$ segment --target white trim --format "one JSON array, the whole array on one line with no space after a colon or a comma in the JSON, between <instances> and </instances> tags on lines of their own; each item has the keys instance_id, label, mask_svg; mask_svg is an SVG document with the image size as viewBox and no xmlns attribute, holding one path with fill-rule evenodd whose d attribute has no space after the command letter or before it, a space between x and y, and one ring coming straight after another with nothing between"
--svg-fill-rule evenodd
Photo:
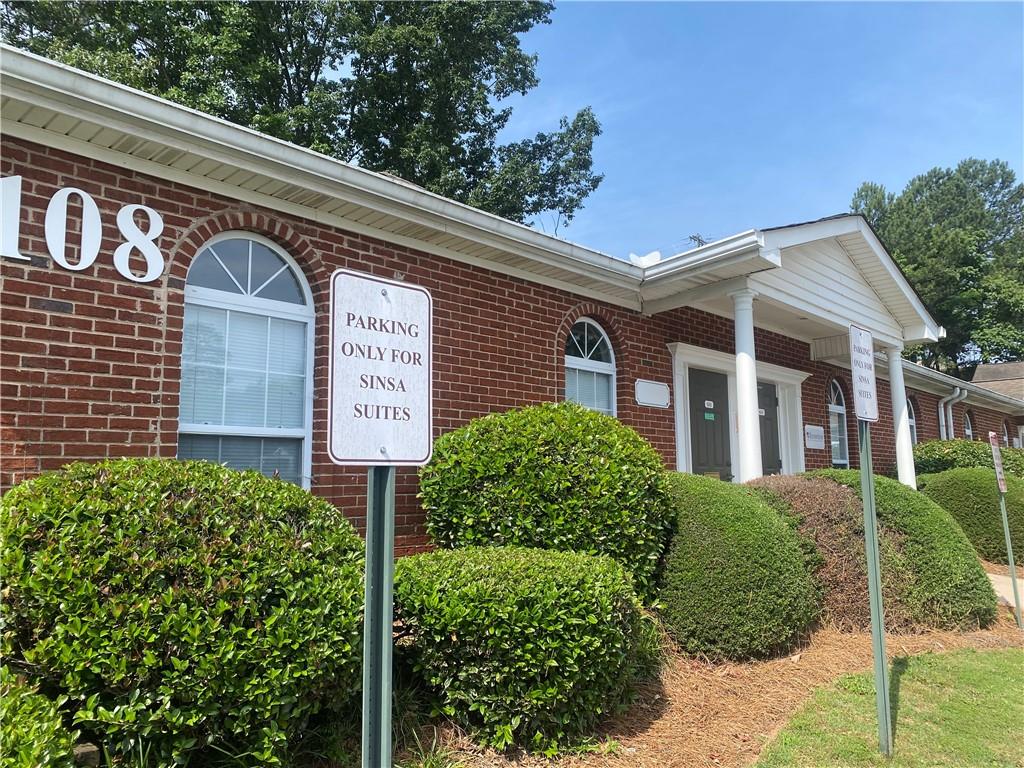
<instances>
[{"instance_id":1,"label":"white trim","mask_svg":"<svg viewBox=\"0 0 1024 768\"><path fill-rule=\"evenodd\" d=\"M312 484L312 460L316 322L312 292L305 275L296 260L275 242L258 234L238 229L218 233L197 250L198 255L208 247L229 239L243 239L262 244L278 255L295 274L306 303L302 305L194 286L185 285L185 303L212 308L301 322L306 325L306 352L304 378L303 409L304 426L300 428L274 428L190 423L179 420L178 435L187 434L226 436L302 439L301 470L301 485L308 490ZM184 361L179 358L179 368L183 369Z\"/></svg>"},{"instance_id":2,"label":"white trim","mask_svg":"<svg viewBox=\"0 0 1024 768\"><path fill-rule=\"evenodd\" d=\"M850 421L848 414L845 395L837 380L833 377L829 381L826 397L827 413L830 414L828 420L830 446L829 451L830 464L834 466L841 466L850 467L850 447L849 443ZM843 420L843 438L845 457L845 462L836 461L831 451L832 431L833 433L831 414L841 415ZM831 403L833 386L842 401L842 406Z\"/></svg>"},{"instance_id":3,"label":"white trim","mask_svg":"<svg viewBox=\"0 0 1024 768\"><path fill-rule=\"evenodd\" d=\"M667 344L673 363L674 412L676 436L677 471L687 472L692 470L692 443L689 425L689 369L693 368L726 374L729 399L730 443L730 460L734 468L738 468L737 423L736 414L736 378L735 355L716 351L680 342ZM757 360L757 381L775 384L779 403L779 441L783 475L804 472L805 460L803 437L802 400L801 384L812 374Z\"/></svg>"}]
</instances>

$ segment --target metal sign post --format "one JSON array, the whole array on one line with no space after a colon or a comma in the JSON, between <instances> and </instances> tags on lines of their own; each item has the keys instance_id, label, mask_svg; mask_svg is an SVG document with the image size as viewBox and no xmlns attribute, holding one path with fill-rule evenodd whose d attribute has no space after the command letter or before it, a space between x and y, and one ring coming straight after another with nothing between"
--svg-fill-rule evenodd
<instances>
[{"instance_id":1,"label":"metal sign post","mask_svg":"<svg viewBox=\"0 0 1024 768\"><path fill-rule=\"evenodd\" d=\"M336 270L331 281L328 454L334 463L345 466L370 466L367 493L363 671L362 768L392 768L391 733L395 495L395 466L421 466L429 460L432 448L432 299L424 288L346 270Z\"/></svg>"},{"instance_id":2,"label":"metal sign post","mask_svg":"<svg viewBox=\"0 0 1024 768\"><path fill-rule=\"evenodd\" d=\"M1007 488L998 437L995 432L989 431L989 441L991 446L999 496L1001 513L1007 552L1009 574L1014 598L1015 612L1015 617L1018 628L1024 629L1022 618L1021 600L1018 587L1008 518L1005 499Z\"/></svg>"},{"instance_id":3,"label":"metal sign post","mask_svg":"<svg viewBox=\"0 0 1024 768\"><path fill-rule=\"evenodd\" d=\"M858 428L862 498L864 514L865 541L871 622L879 745L880 751L887 756L891 755L893 746L887 658L886 651L875 494L872 460L870 424L878 421L878 408L874 362L873 340L869 331L851 325L850 333L851 369L853 376L853 389Z\"/></svg>"}]
</instances>

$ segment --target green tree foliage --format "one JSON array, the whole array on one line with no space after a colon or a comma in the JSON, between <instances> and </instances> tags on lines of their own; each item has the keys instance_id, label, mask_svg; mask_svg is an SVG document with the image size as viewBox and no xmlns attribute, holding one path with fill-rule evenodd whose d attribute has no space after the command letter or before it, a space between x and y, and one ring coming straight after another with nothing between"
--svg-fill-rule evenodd
<instances>
[{"instance_id":1,"label":"green tree foliage","mask_svg":"<svg viewBox=\"0 0 1024 768\"><path fill-rule=\"evenodd\" d=\"M911 180L898 196L876 183L863 183L854 196L851 208L868 219L940 323L946 327L947 338L910 354L928 366L967 378L979 362L997 362L1024 359L1024 185L1018 183L1012 169L1003 161L990 162L969 158L952 168L935 168Z\"/></svg>"},{"instance_id":2,"label":"green tree foliage","mask_svg":"<svg viewBox=\"0 0 1024 768\"><path fill-rule=\"evenodd\" d=\"M503 100L537 86L536 57L522 50L520 36L538 24L550 23L550 2L344 2L339 0L214 2L116 3L5 0L2 7L3 39L24 48L372 170L388 172L433 191L521 222L551 214L557 225L568 223L603 178L592 169L592 145L601 128L589 107L562 120L557 130L503 145L497 139L512 113Z\"/></svg>"}]
</instances>

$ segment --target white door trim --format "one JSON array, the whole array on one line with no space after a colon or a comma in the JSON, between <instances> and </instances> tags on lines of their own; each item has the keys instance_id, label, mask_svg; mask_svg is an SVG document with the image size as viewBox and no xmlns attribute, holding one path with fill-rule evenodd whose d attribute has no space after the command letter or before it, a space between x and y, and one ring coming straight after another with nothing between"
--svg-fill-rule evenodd
<instances>
[{"instance_id":1,"label":"white door trim","mask_svg":"<svg viewBox=\"0 0 1024 768\"><path fill-rule=\"evenodd\" d=\"M683 343L669 343L668 347L673 359L673 382L676 395L674 401L677 458L676 469L682 472L692 471L692 448L690 436L688 375L690 367L722 373L727 376L729 397L730 455L734 467L738 465L736 404L736 359L734 355ZM779 436L783 475L803 472L805 468L803 437L801 383L812 375L806 372L758 361L756 365L758 381L775 384L779 401Z\"/></svg>"}]
</instances>

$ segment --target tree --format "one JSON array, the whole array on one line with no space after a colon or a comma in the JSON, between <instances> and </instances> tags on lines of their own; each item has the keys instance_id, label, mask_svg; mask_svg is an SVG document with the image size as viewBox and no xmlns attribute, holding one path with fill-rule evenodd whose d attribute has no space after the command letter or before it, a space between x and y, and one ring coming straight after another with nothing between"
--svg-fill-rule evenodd
<instances>
[{"instance_id":1,"label":"tree","mask_svg":"<svg viewBox=\"0 0 1024 768\"><path fill-rule=\"evenodd\" d=\"M550 23L551 2L360 2L340 0L134 3L43 0L39 2L3 1L2 10L3 39L7 42L352 163L393 174L432 191L521 222L549 214L557 225L568 223L604 177L593 172L592 147L601 127L589 107L562 119L557 130L508 144L498 144L498 136L513 114L502 102L513 94L525 94L537 85L536 58L521 48L521 35L539 24Z\"/></svg>"},{"instance_id":2,"label":"tree","mask_svg":"<svg viewBox=\"0 0 1024 768\"><path fill-rule=\"evenodd\" d=\"M1024 359L1024 185L1018 183L1012 169L1003 161L988 162L971 158L960 162L955 169L935 168L911 180L898 196L877 184L864 182L854 195L851 209L866 216L937 320L946 328L947 338L936 343L908 351L909 355L929 366L962 377L970 377L977 364Z\"/></svg>"}]
</instances>

